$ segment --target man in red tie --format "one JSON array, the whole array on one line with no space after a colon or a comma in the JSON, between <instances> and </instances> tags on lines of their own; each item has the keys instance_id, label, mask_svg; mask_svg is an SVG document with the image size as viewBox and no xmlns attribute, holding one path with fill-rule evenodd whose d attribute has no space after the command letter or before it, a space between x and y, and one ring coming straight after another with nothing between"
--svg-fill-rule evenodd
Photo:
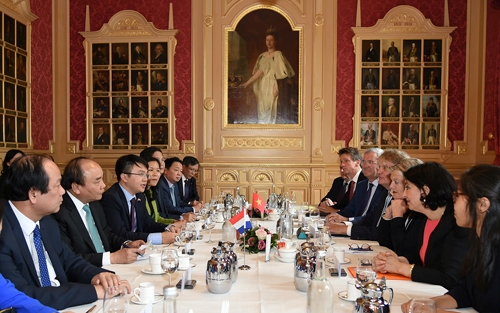
<instances>
[{"instance_id":1,"label":"man in red tie","mask_svg":"<svg viewBox=\"0 0 500 313\"><path fill-rule=\"evenodd\" d=\"M362 160L362 156L358 149L350 147L342 148L339 152L340 170L341 176L335 179L329 192L321 201L318 207L323 215L336 212L346 207L349 203L353 196L356 184L366 178L362 172L360 165Z\"/></svg>"}]
</instances>

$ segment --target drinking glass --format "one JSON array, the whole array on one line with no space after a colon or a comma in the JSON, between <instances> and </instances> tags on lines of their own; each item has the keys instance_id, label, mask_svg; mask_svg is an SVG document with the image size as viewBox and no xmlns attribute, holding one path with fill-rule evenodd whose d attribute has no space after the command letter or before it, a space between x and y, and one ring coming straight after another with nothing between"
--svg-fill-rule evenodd
<instances>
[{"instance_id":1,"label":"drinking glass","mask_svg":"<svg viewBox=\"0 0 500 313\"><path fill-rule=\"evenodd\" d=\"M172 286L171 281L171 276L178 268L179 264L179 260L177 252L177 250L166 248L164 248L162 252L161 260L161 264L162 268L169 276L169 286Z\"/></svg>"},{"instance_id":2,"label":"drinking glass","mask_svg":"<svg viewBox=\"0 0 500 313\"><path fill-rule=\"evenodd\" d=\"M209 212L205 220L205 229L208 229L209 231L209 239L204 243L208 243L210 244L215 242L211 240L211 234L212 230L215 226L216 221L217 217L217 210L212 210L214 211Z\"/></svg>"},{"instance_id":3,"label":"drinking glass","mask_svg":"<svg viewBox=\"0 0 500 313\"><path fill-rule=\"evenodd\" d=\"M410 303L409 313L436 313L436 305L434 300L430 299L412 299Z\"/></svg>"},{"instance_id":4,"label":"drinking glass","mask_svg":"<svg viewBox=\"0 0 500 313\"><path fill-rule=\"evenodd\" d=\"M356 277L359 283L364 286L368 283L370 282L374 282L376 278L376 273L372 268L372 263L370 259L369 259L363 258L365 259L359 259L357 264L356 273Z\"/></svg>"},{"instance_id":5,"label":"drinking glass","mask_svg":"<svg viewBox=\"0 0 500 313\"><path fill-rule=\"evenodd\" d=\"M318 245L321 250L323 250L327 251L331 244L331 239L328 228L327 230L323 229L319 234Z\"/></svg>"},{"instance_id":6,"label":"drinking glass","mask_svg":"<svg viewBox=\"0 0 500 313\"><path fill-rule=\"evenodd\" d=\"M128 292L126 286L113 286L105 289L103 304L103 313L125 313L129 312Z\"/></svg>"}]
</instances>

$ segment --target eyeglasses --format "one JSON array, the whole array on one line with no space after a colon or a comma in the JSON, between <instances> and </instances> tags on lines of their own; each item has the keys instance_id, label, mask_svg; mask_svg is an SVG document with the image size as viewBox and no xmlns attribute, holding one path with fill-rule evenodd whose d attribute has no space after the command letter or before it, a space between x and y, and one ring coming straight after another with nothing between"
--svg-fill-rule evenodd
<instances>
[{"instance_id":1,"label":"eyeglasses","mask_svg":"<svg viewBox=\"0 0 500 313\"><path fill-rule=\"evenodd\" d=\"M140 178L145 178L149 179L150 177L150 175L146 173L142 172L138 173L127 172L129 173L123 173L125 174L132 175L136 175L142 177Z\"/></svg>"},{"instance_id":2,"label":"eyeglasses","mask_svg":"<svg viewBox=\"0 0 500 313\"><path fill-rule=\"evenodd\" d=\"M455 203L458 199L459 196L464 195L466 194L463 193L458 191L454 191L456 192L453 192L452 199L453 197L453 203Z\"/></svg>"},{"instance_id":3,"label":"eyeglasses","mask_svg":"<svg viewBox=\"0 0 500 313\"><path fill-rule=\"evenodd\" d=\"M362 244L361 246L355 243L353 244L348 244L349 246L349 250L356 251L373 251L373 250L369 244Z\"/></svg>"}]
</instances>

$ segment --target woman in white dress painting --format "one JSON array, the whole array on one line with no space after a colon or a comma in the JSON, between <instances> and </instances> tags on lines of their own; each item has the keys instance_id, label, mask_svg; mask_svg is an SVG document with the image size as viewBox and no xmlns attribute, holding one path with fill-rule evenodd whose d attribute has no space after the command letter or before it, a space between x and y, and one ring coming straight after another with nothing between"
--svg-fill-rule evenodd
<instances>
[{"instance_id":1,"label":"woman in white dress painting","mask_svg":"<svg viewBox=\"0 0 500 313\"><path fill-rule=\"evenodd\" d=\"M245 88L253 83L253 89L257 102L258 124L276 124L277 108L279 93L278 84L278 80L293 77L295 73L290 64L281 51L276 50L276 33L274 28L270 27L266 33L266 41L267 51L261 54L258 58L255 65L252 76L247 82L241 85Z\"/></svg>"}]
</instances>

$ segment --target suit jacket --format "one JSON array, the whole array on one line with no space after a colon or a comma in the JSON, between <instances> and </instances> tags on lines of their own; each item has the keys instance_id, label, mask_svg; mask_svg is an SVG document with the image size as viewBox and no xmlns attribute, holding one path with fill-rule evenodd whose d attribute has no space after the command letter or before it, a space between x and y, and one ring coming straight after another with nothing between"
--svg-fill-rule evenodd
<instances>
[{"instance_id":1,"label":"suit jacket","mask_svg":"<svg viewBox=\"0 0 500 313\"><path fill-rule=\"evenodd\" d=\"M157 191L158 191L158 196L157 200L159 208L159 212L162 217L177 219L179 219L182 214L189 212L193 212L193 209L191 205L184 203L181 199L177 183L173 184L174 189L174 193L176 205L174 206L172 200L168 183L164 175L159 180Z\"/></svg>"},{"instance_id":2,"label":"suit jacket","mask_svg":"<svg viewBox=\"0 0 500 313\"><path fill-rule=\"evenodd\" d=\"M338 194L342 191L344 180L342 177L337 177L333 182L332 186L330 190L327 194L321 201L321 202L328 198L333 201L335 202L338 197ZM341 210L347 206L350 201L349 196L350 192L349 188L346 193L344 195L341 201L332 206L333 208ZM361 171L360 173L356 184L356 190L358 185L361 181L362 181L366 179L366 178Z\"/></svg>"},{"instance_id":3,"label":"suit jacket","mask_svg":"<svg viewBox=\"0 0 500 313\"><path fill-rule=\"evenodd\" d=\"M20 225L9 203L5 201L4 205L5 209L3 223L3 229L0 244L0 273L14 284L16 288L29 296L38 300L43 304L59 310L74 306L90 303L97 300L97 295L94 286L90 284L92 278L99 273L107 271L89 263L72 252L70 248L62 242L57 223L52 216L44 216L39 223L43 244L50 258L58 280L62 285L58 287L41 287L33 261L27 245Z\"/></svg>"},{"instance_id":4,"label":"suit jacket","mask_svg":"<svg viewBox=\"0 0 500 313\"><path fill-rule=\"evenodd\" d=\"M362 215L365 209L362 202L364 197L367 192L369 180L366 179L358 183L352 199L346 207L337 213L345 217L352 217L356 220L362 219ZM387 194L387 190L382 185L378 184L371 201L368 207L367 214L374 209L377 205L381 197L385 198Z\"/></svg>"},{"instance_id":5,"label":"suit jacket","mask_svg":"<svg viewBox=\"0 0 500 313\"><path fill-rule=\"evenodd\" d=\"M58 223L62 238L75 253L80 255L89 262L99 267L102 267L102 253L97 253L88 231L74 203L67 193L63 195L63 201L58 212L53 215ZM121 245L126 239L114 234L108 225L101 205L99 201L92 201L89 205L94 221L103 245L105 251L115 252L121 248Z\"/></svg>"},{"instance_id":6,"label":"suit jacket","mask_svg":"<svg viewBox=\"0 0 500 313\"><path fill-rule=\"evenodd\" d=\"M384 211L385 203L388 191L384 187L385 192L383 192L378 202L375 203L375 207L373 209L360 219L353 222L353 225L351 229L351 239L362 240L368 240L377 241L378 237L378 233L379 221L381 220L381 216Z\"/></svg>"},{"instance_id":7,"label":"suit jacket","mask_svg":"<svg viewBox=\"0 0 500 313\"><path fill-rule=\"evenodd\" d=\"M431 284L440 285L449 290L456 285L459 280L464 258L469 248L471 231L472 230L463 228L457 226L454 215L453 204L447 206L439 223L430 236L425 256L425 266L423 264L419 254L423 241L425 223L422 224L418 238L419 242L417 249L405 255L410 264L415 264L412 273L412 280Z\"/></svg>"},{"instance_id":8,"label":"suit jacket","mask_svg":"<svg viewBox=\"0 0 500 313\"><path fill-rule=\"evenodd\" d=\"M131 240L142 240L147 241L149 233L163 232L166 226L165 224L157 223L154 221L148 213L145 206L146 200L143 193L136 194L136 198L137 200L135 205L136 219L136 232L132 231L128 206L126 198L118 183L116 183L106 191L100 201L102 206L104 209L104 213L107 222L115 235Z\"/></svg>"},{"instance_id":9,"label":"suit jacket","mask_svg":"<svg viewBox=\"0 0 500 313\"><path fill-rule=\"evenodd\" d=\"M418 238L420 230L427 218L424 214L410 210L402 217L395 217L389 220L382 218L378 228L378 241L380 245L388 248L395 252L398 255L405 255L418 249Z\"/></svg>"},{"instance_id":10,"label":"suit jacket","mask_svg":"<svg viewBox=\"0 0 500 313\"><path fill-rule=\"evenodd\" d=\"M0 290L2 290L2 295L0 298L0 310L11 308L15 309L17 313L53 313L57 310L43 305L38 301L26 295L20 291L16 289L14 285L9 281L5 279L1 274L0 277Z\"/></svg>"},{"instance_id":11,"label":"suit jacket","mask_svg":"<svg viewBox=\"0 0 500 313\"><path fill-rule=\"evenodd\" d=\"M187 201L184 201L184 188L183 179L179 180L176 184L177 184L180 196L183 201L184 202L188 203L195 200L198 201L200 200L196 186L196 179L197 178L193 177L187 180L189 192Z\"/></svg>"}]
</instances>

